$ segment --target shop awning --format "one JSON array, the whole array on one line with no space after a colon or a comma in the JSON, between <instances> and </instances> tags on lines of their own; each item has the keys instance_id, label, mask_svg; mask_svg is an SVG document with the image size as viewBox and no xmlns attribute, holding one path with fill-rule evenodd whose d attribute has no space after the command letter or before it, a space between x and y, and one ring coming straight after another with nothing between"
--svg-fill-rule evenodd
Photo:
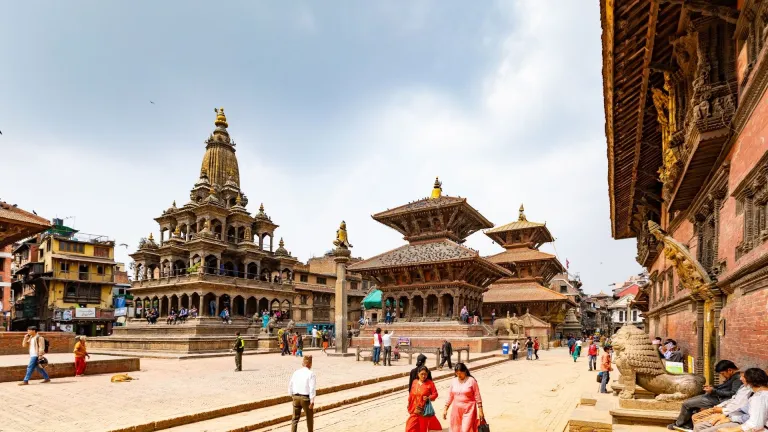
<instances>
[{"instance_id":1,"label":"shop awning","mask_svg":"<svg viewBox=\"0 0 768 432\"><path fill-rule=\"evenodd\" d=\"M381 309L382 295L382 291L377 289L371 291L364 299L362 303L363 307L367 310L374 309Z\"/></svg>"}]
</instances>

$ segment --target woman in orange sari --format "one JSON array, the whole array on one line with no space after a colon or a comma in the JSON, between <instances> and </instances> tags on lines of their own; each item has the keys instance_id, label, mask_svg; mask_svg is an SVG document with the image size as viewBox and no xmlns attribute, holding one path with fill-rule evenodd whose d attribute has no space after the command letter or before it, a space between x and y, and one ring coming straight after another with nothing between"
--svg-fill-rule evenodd
<instances>
[{"instance_id":1,"label":"woman in orange sari","mask_svg":"<svg viewBox=\"0 0 768 432\"><path fill-rule=\"evenodd\" d=\"M409 393L408 406L409 417L406 423L406 432L417 432L442 431L442 427L439 421L435 415L425 416L423 414L424 407L427 401L434 401L439 397L433 381L428 379L428 369L425 365L418 369L418 380L413 382Z\"/></svg>"}]
</instances>

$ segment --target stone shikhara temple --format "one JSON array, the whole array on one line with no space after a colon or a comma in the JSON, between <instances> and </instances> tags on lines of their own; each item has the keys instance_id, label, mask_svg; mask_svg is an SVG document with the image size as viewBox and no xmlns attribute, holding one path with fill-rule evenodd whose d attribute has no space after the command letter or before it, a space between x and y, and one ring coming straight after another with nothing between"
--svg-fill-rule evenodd
<instances>
[{"instance_id":1,"label":"stone shikhara temple","mask_svg":"<svg viewBox=\"0 0 768 432\"><path fill-rule=\"evenodd\" d=\"M250 316L265 309L279 310L289 316L296 293L293 289L293 272L298 260L290 255L281 238L277 249L273 251L273 238L278 227L265 212L262 204L254 217L246 209L249 200L240 187L239 169L235 151L235 144L227 130L228 125L223 108L217 111L216 128L206 141L206 147L199 178L190 192L189 202L178 208L175 202L156 219L160 228L159 244L152 236L141 242L138 251L131 255L135 263L132 291L137 305L143 306L142 315L150 308L157 308L164 317L169 310L195 306L203 317L211 315L210 301L215 301L214 317L227 307L232 316Z\"/></svg>"},{"instance_id":2,"label":"stone shikhara temple","mask_svg":"<svg viewBox=\"0 0 768 432\"><path fill-rule=\"evenodd\" d=\"M275 339L261 332L261 320L253 320L254 315L266 310L273 315L279 311L282 319L277 325L283 327L292 319L303 332L309 326L332 329L334 312L334 284L337 274L333 269L333 256L314 257L304 265L289 253L281 237L275 250L273 240L278 226L265 212L263 204L256 215L251 215L246 208L249 200L241 188L234 142L227 131L228 125L223 109L217 109L214 132L208 137L199 177L190 192L189 202L179 207L175 202L156 219L160 229L159 240L152 235L141 240L137 251L130 255L134 261L131 293L134 297L135 313L124 327L116 327L111 337L94 339L89 343L94 348L114 350L156 350L188 353L229 350L235 331L243 333L248 348L275 349ZM349 321L357 321L361 302L370 281L351 271L345 274ZM163 325L171 310L196 308L199 316L182 324ZM146 320L147 313L155 308L159 314L158 325L149 325ZM226 308L229 312L231 324L222 324L219 314Z\"/></svg>"}]
</instances>

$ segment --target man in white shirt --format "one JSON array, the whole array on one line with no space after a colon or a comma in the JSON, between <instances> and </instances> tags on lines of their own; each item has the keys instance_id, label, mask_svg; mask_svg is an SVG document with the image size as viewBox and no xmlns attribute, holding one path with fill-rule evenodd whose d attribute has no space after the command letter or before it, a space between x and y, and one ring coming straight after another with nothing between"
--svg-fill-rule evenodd
<instances>
[{"instance_id":1,"label":"man in white shirt","mask_svg":"<svg viewBox=\"0 0 768 432\"><path fill-rule=\"evenodd\" d=\"M382 337L382 341L384 353L384 366L391 366L391 358L392 348L391 339L394 333L394 331L390 333L387 329Z\"/></svg>"},{"instance_id":2,"label":"man in white shirt","mask_svg":"<svg viewBox=\"0 0 768 432\"><path fill-rule=\"evenodd\" d=\"M312 355L303 356L302 368L294 372L289 382L289 395L292 397L293 409L291 432L297 432L298 424L303 409L306 416L307 428L308 432L313 432L313 414L314 402L316 394L316 378L314 372L311 371L312 365Z\"/></svg>"},{"instance_id":3,"label":"man in white shirt","mask_svg":"<svg viewBox=\"0 0 768 432\"><path fill-rule=\"evenodd\" d=\"M48 383L50 380L48 374L40 365L40 360L44 358L45 354L45 341L43 336L39 335L35 326L30 326L22 342L22 346L25 347L29 346L29 351L30 359L27 368L26 374L23 380L19 385L27 385L33 372L37 370L43 378L43 383Z\"/></svg>"},{"instance_id":4,"label":"man in white shirt","mask_svg":"<svg viewBox=\"0 0 768 432\"><path fill-rule=\"evenodd\" d=\"M312 347L318 347L318 333L317 326L314 326L312 329Z\"/></svg>"}]
</instances>

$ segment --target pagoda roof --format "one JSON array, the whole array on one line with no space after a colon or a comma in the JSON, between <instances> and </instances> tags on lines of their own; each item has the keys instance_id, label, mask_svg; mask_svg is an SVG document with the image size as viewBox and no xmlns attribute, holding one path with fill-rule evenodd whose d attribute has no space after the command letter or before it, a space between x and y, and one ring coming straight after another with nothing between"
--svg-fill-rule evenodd
<instances>
[{"instance_id":1,"label":"pagoda roof","mask_svg":"<svg viewBox=\"0 0 768 432\"><path fill-rule=\"evenodd\" d=\"M529 221L526 216L524 210L524 206L520 204L518 220L508 223L504 225L486 230L484 233L493 240L506 247L508 243L506 233L529 230L534 230L522 240L524 242L530 242L534 243L537 249L541 244L554 241L554 238L544 223Z\"/></svg>"},{"instance_id":2,"label":"pagoda roof","mask_svg":"<svg viewBox=\"0 0 768 432\"><path fill-rule=\"evenodd\" d=\"M0 201L0 246L4 246L27 237L31 236L47 229L51 226L50 222L46 219L21 209L13 205Z\"/></svg>"},{"instance_id":3,"label":"pagoda roof","mask_svg":"<svg viewBox=\"0 0 768 432\"><path fill-rule=\"evenodd\" d=\"M405 216L426 214L431 211L455 209L456 213L449 221L444 221L445 225L450 225L456 221L459 216L464 216L469 223L468 227L460 233L456 233L458 240L478 230L493 227L493 224L468 203L466 198L447 196L443 195L438 197L430 198L425 198L391 209L371 215L373 219L386 225L398 231L407 237L414 235L408 232L407 227L404 227L397 221Z\"/></svg>"},{"instance_id":4,"label":"pagoda roof","mask_svg":"<svg viewBox=\"0 0 768 432\"><path fill-rule=\"evenodd\" d=\"M380 269L384 268L453 262L457 261L478 260L487 264L489 268L494 268L500 276L509 276L510 274L507 270L480 257L478 252L463 246L451 240L445 239L440 239L411 243L354 264L348 267L348 271L356 271Z\"/></svg>"},{"instance_id":5,"label":"pagoda roof","mask_svg":"<svg viewBox=\"0 0 768 432\"><path fill-rule=\"evenodd\" d=\"M556 261L559 266L562 267L556 257L556 256L534 249L528 248L512 248L491 256L485 257L488 260L495 263L521 262L528 261L551 260Z\"/></svg>"},{"instance_id":6,"label":"pagoda roof","mask_svg":"<svg viewBox=\"0 0 768 432\"><path fill-rule=\"evenodd\" d=\"M521 221L519 220L504 225L487 230L486 233L496 233L510 231L532 228L544 227L547 225L544 223L533 222L526 220Z\"/></svg>"},{"instance_id":7,"label":"pagoda roof","mask_svg":"<svg viewBox=\"0 0 768 432\"><path fill-rule=\"evenodd\" d=\"M483 294L483 303L511 303L534 302L554 302L561 301L575 305L572 299L567 296L547 288L535 282L526 281L524 282L503 282L491 284L488 291Z\"/></svg>"}]
</instances>

